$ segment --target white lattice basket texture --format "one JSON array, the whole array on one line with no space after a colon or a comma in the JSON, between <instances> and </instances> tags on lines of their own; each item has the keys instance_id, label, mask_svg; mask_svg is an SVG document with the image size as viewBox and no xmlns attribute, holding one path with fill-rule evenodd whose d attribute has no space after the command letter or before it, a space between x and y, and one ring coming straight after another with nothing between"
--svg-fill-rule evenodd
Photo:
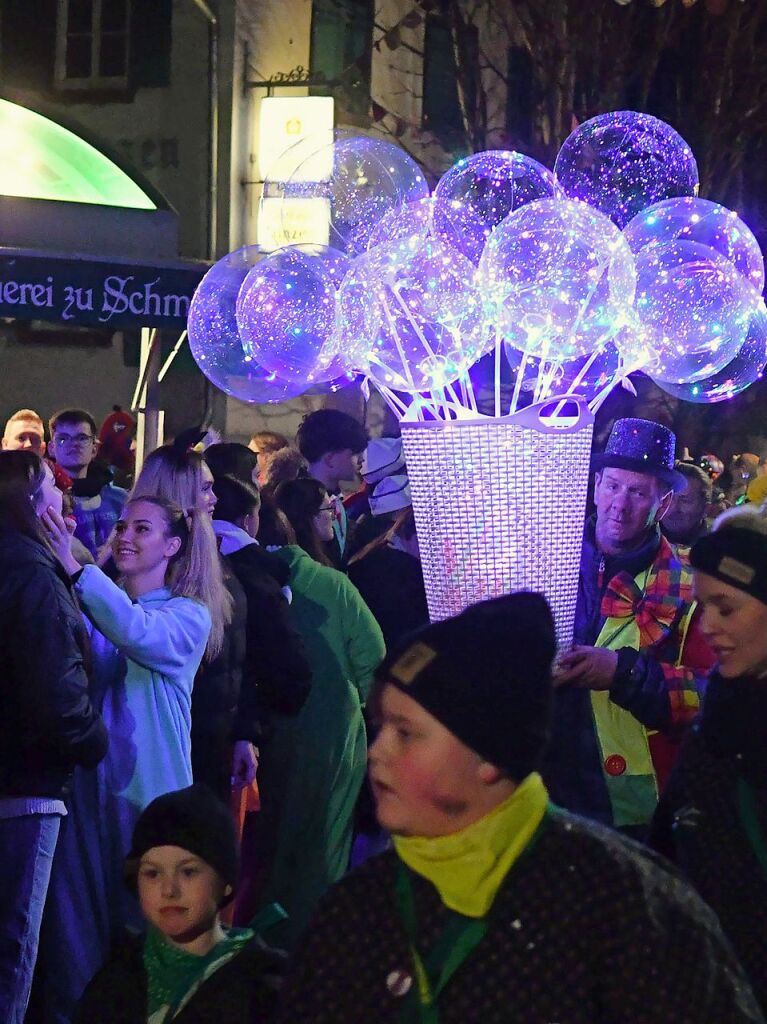
<instances>
[{"instance_id":1,"label":"white lattice basket texture","mask_svg":"<svg viewBox=\"0 0 767 1024\"><path fill-rule=\"evenodd\" d=\"M455 408L455 420L418 422L406 415L401 426L430 616L433 622L456 614L467 606L485 599L520 590L534 590L546 595L554 613L560 650L572 642L594 418L583 401L577 403L577 416L551 417L557 404L549 401L503 418L490 418Z\"/></svg>"}]
</instances>

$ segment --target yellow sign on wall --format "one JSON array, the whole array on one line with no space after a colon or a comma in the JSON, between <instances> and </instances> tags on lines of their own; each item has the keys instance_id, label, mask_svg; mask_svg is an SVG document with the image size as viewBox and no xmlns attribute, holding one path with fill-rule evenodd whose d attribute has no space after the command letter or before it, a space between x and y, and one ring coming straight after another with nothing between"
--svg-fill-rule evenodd
<instances>
[{"instance_id":1,"label":"yellow sign on wall","mask_svg":"<svg viewBox=\"0 0 767 1024\"><path fill-rule=\"evenodd\" d=\"M278 198L265 198L261 200L258 219L257 242L259 246L268 251L296 244L312 244L327 245L329 241L330 201L324 198L299 198L286 199Z\"/></svg>"},{"instance_id":2,"label":"yellow sign on wall","mask_svg":"<svg viewBox=\"0 0 767 1024\"><path fill-rule=\"evenodd\" d=\"M304 166L296 170L293 180L306 181L319 181L328 180L332 173L332 152L328 145L334 122L334 101L332 97L306 96L302 97L266 97L261 101L259 115L259 146L258 155L260 176L263 181L272 173L276 160L291 147L310 136L318 136L318 144L324 141L323 136L327 136L323 152L319 157L308 160Z\"/></svg>"}]
</instances>

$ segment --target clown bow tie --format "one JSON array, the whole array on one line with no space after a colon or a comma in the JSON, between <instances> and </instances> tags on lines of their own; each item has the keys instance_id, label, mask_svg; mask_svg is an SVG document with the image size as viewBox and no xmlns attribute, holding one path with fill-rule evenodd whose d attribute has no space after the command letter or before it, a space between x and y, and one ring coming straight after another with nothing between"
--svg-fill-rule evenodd
<instances>
[{"instance_id":1,"label":"clown bow tie","mask_svg":"<svg viewBox=\"0 0 767 1024\"><path fill-rule=\"evenodd\" d=\"M620 572L610 580L601 602L601 614L606 618L634 618L640 634L640 647L646 647L655 644L663 639L674 622L682 603L680 600L667 594L658 594L643 592L632 577L626 572Z\"/></svg>"}]
</instances>

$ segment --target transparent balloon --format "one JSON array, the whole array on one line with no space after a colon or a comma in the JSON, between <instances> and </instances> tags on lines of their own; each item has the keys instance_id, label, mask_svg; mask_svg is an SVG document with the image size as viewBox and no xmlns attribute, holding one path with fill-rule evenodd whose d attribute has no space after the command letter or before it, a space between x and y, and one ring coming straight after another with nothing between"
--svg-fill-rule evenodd
<instances>
[{"instance_id":1,"label":"transparent balloon","mask_svg":"<svg viewBox=\"0 0 767 1024\"><path fill-rule=\"evenodd\" d=\"M439 233L459 235L456 247L474 263L478 263L485 245L491 233L510 213L535 200L554 197L557 193L554 176L550 170L532 158L514 151L490 150L463 158L442 176L434 191L434 219Z\"/></svg>"},{"instance_id":2,"label":"transparent balloon","mask_svg":"<svg viewBox=\"0 0 767 1024\"><path fill-rule=\"evenodd\" d=\"M738 271L760 292L764 289L765 277L764 259L755 236L737 214L720 204L696 197L678 197L655 204L633 218L624 230L624 235L630 247L635 254L645 249L677 240L697 242L709 246L730 260Z\"/></svg>"},{"instance_id":3,"label":"transparent balloon","mask_svg":"<svg viewBox=\"0 0 767 1024\"><path fill-rule=\"evenodd\" d=\"M412 239L422 242L429 238L443 242L458 252L463 252L467 233L471 231L476 218L470 207L458 201L441 204L442 213L438 217L435 197L431 197L397 207L387 212L373 229L368 244L368 250L392 242L405 242ZM449 206L449 218L444 215L444 210Z\"/></svg>"},{"instance_id":4,"label":"transparent balloon","mask_svg":"<svg viewBox=\"0 0 767 1024\"><path fill-rule=\"evenodd\" d=\"M343 129L306 138L285 153L265 182L262 203L262 212L269 209L269 204L277 203L285 235L289 238L300 225L304 240L327 244L349 255L359 255L366 250L372 230L386 213L404 204L426 198L429 194L428 184L416 162L395 144L382 139L351 134Z\"/></svg>"},{"instance_id":5,"label":"transparent balloon","mask_svg":"<svg viewBox=\"0 0 767 1024\"><path fill-rule=\"evenodd\" d=\"M714 375L734 358L744 339L751 319L759 304L759 295L736 270L729 260L713 249L695 242L677 241L642 250L637 257L636 311L643 326L649 333L657 361L652 370L653 379L674 384L692 383Z\"/></svg>"},{"instance_id":6,"label":"transparent balloon","mask_svg":"<svg viewBox=\"0 0 767 1024\"><path fill-rule=\"evenodd\" d=\"M261 366L243 350L236 321L236 300L242 283L248 274L267 254L257 246L249 246L235 251L222 258L208 271L198 287L191 301L187 324L190 350L202 373L217 387L229 395L247 402L260 404L281 402L305 392L306 384L281 380L275 374Z\"/></svg>"},{"instance_id":7,"label":"transparent balloon","mask_svg":"<svg viewBox=\"0 0 767 1024\"><path fill-rule=\"evenodd\" d=\"M258 363L288 381L304 382L306 387L328 378L330 362L337 352L335 345L336 291L345 273L344 264L351 264L344 255L324 247L292 247L277 251L264 259L248 273L240 289L236 309L237 322L244 350Z\"/></svg>"},{"instance_id":8,"label":"transparent balloon","mask_svg":"<svg viewBox=\"0 0 767 1024\"><path fill-rule=\"evenodd\" d=\"M412 393L443 388L461 376L490 346L475 269L467 259L441 242L413 238L380 246L358 260L347 275L339 294L339 332L341 351L348 364L365 372L377 382L391 389Z\"/></svg>"},{"instance_id":9,"label":"transparent balloon","mask_svg":"<svg viewBox=\"0 0 767 1024\"><path fill-rule=\"evenodd\" d=\"M733 398L763 376L767 360L767 310L762 302L750 321L744 342L733 358L723 368L713 375L691 383L673 384L660 380L655 380L659 387L675 397L694 403L715 403Z\"/></svg>"},{"instance_id":10,"label":"transparent balloon","mask_svg":"<svg viewBox=\"0 0 767 1024\"><path fill-rule=\"evenodd\" d=\"M591 354L613 336L634 296L635 280L634 259L621 233L608 218L584 204L567 200L538 200L515 211L492 232L480 262L479 272L488 314L508 344L531 355L548 360L567 360Z\"/></svg>"},{"instance_id":11,"label":"transparent balloon","mask_svg":"<svg viewBox=\"0 0 767 1024\"><path fill-rule=\"evenodd\" d=\"M584 201L608 216L621 228L646 207L672 197L697 195L699 180L696 161L687 143L670 125L649 115L632 111L618 111L597 116L581 124L565 141L557 157L555 171L557 183L568 197Z\"/></svg>"}]
</instances>

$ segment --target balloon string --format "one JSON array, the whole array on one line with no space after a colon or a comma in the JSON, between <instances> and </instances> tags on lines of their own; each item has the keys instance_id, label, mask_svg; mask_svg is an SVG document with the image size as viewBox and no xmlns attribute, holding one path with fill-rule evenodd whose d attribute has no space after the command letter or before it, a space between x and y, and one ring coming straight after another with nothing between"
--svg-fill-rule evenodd
<instances>
[{"instance_id":1,"label":"balloon string","mask_svg":"<svg viewBox=\"0 0 767 1024\"><path fill-rule=\"evenodd\" d=\"M510 408L510 414L516 413L518 405L519 397L526 367L529 357L527 352L523 352L523 357L517 372L517 378L515 385Z\"/></svg>"},{"instance_id":2,"label":"balloon string","mask_svg":"<svg viewBox=\"0 0 767 1024\"><path fill-rule=\"evenodd\" d=\"M569 393L575 393L584 376L588 371L597 357L603 351L599 349L593 352L586 361L572 382L567 389ZM553 417L559 416L563 409L567 405L567 401L563 401L554 409Z\"/></svg>"},{"instance_id":3,"label":"balloon string","mask_svg":"<svg viewBox=\"0 0 767 1024\"><path fill-rule=\"evenodd\" d=\"M501 358L502 336L496 325L494 385L494 399L495 417L498 418L501 414Z\"/></svg>"},{"instance_id":4,"label":"balloon string","mask_svg":"<svg viewBox=\"0 0 767 1024\"><path fill-rule=\"evenodd\" d=\"M400 360L404 369L407 381L413 393L417 391L412 374L410 370L409 361L400 342L396 322L387 300L386 291L386 286L382 291L382 304L389 328L391 334L395 342ZM396 291L388 285L390 291L396 296Z\"/></svg>"},{"instance_id":5,"label":"balloon string","mask_svg":"<svg viewBox=\"0 0 767 1024\"><path fill-rule=\"evenodd\" d=\"M472 381L468 373L460 379L459 384L461 391L463 400L474 413L478 413L478 407Z\"/></svg>"}]
</instances>

